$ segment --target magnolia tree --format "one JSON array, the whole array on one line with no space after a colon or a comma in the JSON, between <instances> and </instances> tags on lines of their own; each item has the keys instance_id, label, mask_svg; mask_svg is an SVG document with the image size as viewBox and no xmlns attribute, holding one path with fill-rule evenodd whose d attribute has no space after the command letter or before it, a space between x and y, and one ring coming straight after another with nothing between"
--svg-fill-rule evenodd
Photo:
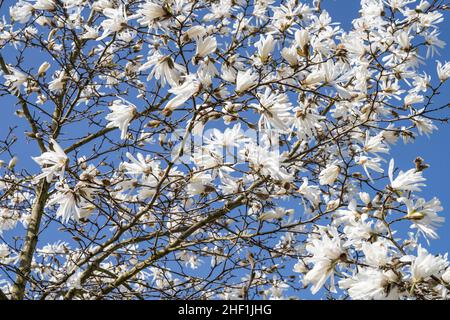
<instances>
[{"instance_id":1,"label":"magnolia tree","mask_svg":"<svg viewBox=\"0 0 450 320\"><path fill-rule=\"evenodd\" d=\"M0 29L1 100L2 106L0 193L0 299L290 299L310 297L336 299L446 299L450 278L447 255L430 253L429 240L438 237L437 228L444 220L438 198L422 198L419 193L425 185L427 164L420 156L408 167L399 169L389 155L392 145L414 141L415 136L431 134L445 118L448 104L438 105L435 99L450 76L450 63L435 54L446 44L438 38L447 4L436 0L362 0L359 15L345 31L317 1L233 0L207 1L175 0L21 0L2 3Z\"/></svg>"}]
</instances>

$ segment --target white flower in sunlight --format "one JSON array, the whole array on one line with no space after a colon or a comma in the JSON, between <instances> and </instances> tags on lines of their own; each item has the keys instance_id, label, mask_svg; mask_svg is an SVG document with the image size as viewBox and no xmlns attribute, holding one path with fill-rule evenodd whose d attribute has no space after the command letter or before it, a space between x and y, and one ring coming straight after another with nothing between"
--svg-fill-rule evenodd
<instances>
[{"instance_id":1,"label":"white flower in sunlight","mask_svg":"<svg viewBox=\"0 0 450 320\"><path fill-rule=\"evenodd\" d=\"M414 202L412 199L402 197L397 200L406 204L407 210L407 215L404 217L408 219L414 224L410 228L416 228L426 236L424 237L428 236L434 239L438 239L438 235L435 230L442 224L444 223L445 219L444 217L440 217L437 213L443 210L440 202L436 197L426 203L426 199L420 198Z\"/></svg>"},{"instance_id":2,"label":"white flower in sunlight","mask_svg":"<svg viewBox=\"0 0 450 320\"><path fill-rule=\"evenodd\" d=\"M10 254L9 248L7 244L5 243L1 243L0 246L0 263L3 263Z\"/></svg>"},{"instance_id":3,"label":"white flower in sunlight","mask_svg":"<svg viewBox=\"0 0 450 320\"><path fill-rule=\"evenodd\" d=\"M66 224L71 219L72 219L78 222L80 219L88 217L96 207L89 202L92 200L92 190L84 185L84 184L80 182L72 189L66 184L62 184L58 183L55 187L57 191L52 197L48 203L49 207L56 204L60 205L56 213L56 218L61 217L61 221Z\"/></svg>"},{"instance_id":4,"label":"white flower in sunlight","mask_svg":"<svg viewBox=\"0 0 450 320\"><path fill-rule=\"evenodd\" d=\"M176 96L170 100L162 111L164 115L169 116L172 112L174 110L185 103L189 99L201 89L201 85L195 75L190 74L190 75L184 77L184 82L180 85L172 88L168 91Z\"/></svg>"},{"instance_id":5,"label":"white flower in sunlight","mask_svg":"<svg viewBox=\"0 0 450 320\"><path fill-rule=\"evenodd\" d=\"M441 82L446 81L450 76L450 62L445 62L444 66L440 61L437 61L437 70L438 78L439 78Z\"/></svg>"},{"instance_id":6,"label":"white flower in sunlight","mask_svg":"<svg viewBox=\"0 0 450 320\"><path fill-rule=\"evenodd\" d=\"M124 162L121 165L121 169L125 170L127 174L134 175L155 175L160 172L159 161L153 161L148 154L145 158L141 153L137 153L137 159L131 153L127 152L126 155L127 157L132 163Z\"/></svg>"},{"instance_id":7,"label":"white flower in sunlight","mask_svg":"<svg viewBox=\"0 0 450 320\"><path fill-rule=\"evenodd\" d=\"M416 115L421 114L424 110L425 109L421 109L411 113L411 120L417 128L420 135L426 134L424 135L429 136L433 131L438 129L436 125L434 125L432 120L421 116Z\"/></svg>"},{"instance_id":8,"label":"white flower in sunlight","mask_svg":"<svg viewBox=\"0 0 450 320\"><path fill-rule=\"evenodd\" d=\"M131 104L126 104L121 100L115 100L109 108L112 111L105 117L109 122L106 128L116 127L121 130L121 139L126 139L128 127L131 121L135 116L137 111L135 106Z\"/></svg>"},{"instance_id":9,"label":"white flower in sunlight","mask_svg":"<svg viewBox=\"0 0 450 320\"><path fill-rule=\"evenodd\" d=\"M197 172L199 173L194 173L190 179L189 178L189 182L187 186L187 192L189 196L193 196L203 194L207 191L209 186L211 186L212 178L210 174L203 172Z\"/></svg>"},{"instance_id":10,"label":"white flower in sunlight","mask_svg":"<svg viewBox=\"0 0 450 320\"><path fill-rule=\"evenodd\" d=\"M314 265L312 269L308 271L303 280L305 284L313 283L311 290L313 294L317 293L331 275L330 288L331 291L335 292L334 283L334 270L339 261L346 257L346 253L339 235L337 229L333 227L329 227L328 233L324 230L320 230L320 239L316 238L310 239L306 246L306 250L313 256L306 259L307 263L310 263Z\"/></svg>"},{"instance_id":11,"label":"white flower in sunlight","mask_svg":"<svg viewBox=\"0 0 450 320\"><path fill-rule=\"evenodd\" d=\"M283 94L278 94L274 92L269 88L266 88L264 93L258 93L259 103L252 105L257 109L261 116L258 122L259 128L261 130L267 129L269 130L274 128L283 131L289 130L290 125L292 118L292 106L287 95Z\"/></svg>"},{"instance_id":12,"label":"white flower in sunlight","mask_svg":"<svg viewBox=\"0 0 450 320\"><path fill-rule=\"evenodd\" d=\"M355 162L363 167L364 170L371 181L372 181L372 177L369 172L369 169L374 171L376 172L383 173L384 171L381 166L380 163L383 159L377 157L375 158L370 158L366 156L358 156L356 157L355 158Z\"/></svg>"},{"instance_id":13,"label":"white flower in sunlight","mask_svg":"<svg viewBox=\"0 0 450 320\"><path fill-rule=\"evenodd\" d=\"M297 46L300 50L300 52L304 57L307 53L307 47L309 43L310 40L308 31L304 29L300 30L297 30L295 33L295 41Z\"/></svg>"},{"instance_id":14,"label":"white flower in sunlight","mask_svg":"<svg viewBox=\"0 0 450 320\"><path fill-rule=\"evenodd\" d=\"M304 177L302 178L303 182L298 191L302 196L308 200L313 207L317 207L321 200L321 193L320 189L316 186L310 185L309 184L308 178Z\"/></svg>"},{"instance_id":15,"label":"white flower in sunlight","mask_svg":"<svg viewBox=\"0 0 450 320\"><path fill-rule=\"evenodd\" d=\"M415 257L411 265L411 273L413 282L420 282L427 279L431 276L436 275L447 267L448 263L447 258L447 254L444 256L439 255L435 256L431 254L425 249L420 245L419 245L417 249L417 257Z\"/></svg>"},{"instance_id":16,"label":"white flower in sunlight","mask_svg":"<svg viewBox=\"0 0 450 320\"><path fill-rule=\"evenodd\" d=\"M391 184L390 185L393 189L397 190L406 191L421 191L420 187L425 186L422 182L427 180L422 176L422 172L415 169L411 169L406 172L400 171L395 179L393 179L394 163L394 159L391 159L389 166L389 171L388 173Z\"/></svg>"},{"instance_id":17,"label":"white flower in sunlight","mask_svg":"<svg viewBox=\"0 0 450 320\"><path fill-rule=\"evenodd\" d=\"M381 267L387 265L391 260L388 255L389 251L388 244L384 241L378 241L373 243L366 242L362 244L362 251L364 252L366 263L372 266L377 267Z\"/></svg>"},{"instance_id":18,"label":"white flower in sunlight","mask_svg":"<svg viewBox=\"0 0 450 320\"><path fill-rule=\"evenodd\" d=\"M246 70L248 71L243 71L239 70L236 77L236 87L235 91L238 93L243 93L248 90L254 87L258 82L258 75L253 73L251 69Z\"/></svg>"},{"instance_id":19,"label":"white flower in sunlight","mask_svg":"<svg viewBox=\"0 0 450 320\"><path fill-rule=\"evenodd\" d=\"M3 231L7 231L13 229L17 224L20 218L20 214L19 214L18 210L13 210L6 208L0 208L0 235L2 235Z\"/></svg>"},{"instance_id":20,"label":"white flower in sunlight","mask_svg":"<svg viewBox=\"0 0 450 320\"><path fill-rule=\"evenodd\" d=\"M63 89L65 83L68 77L66 76L64 71L59 71L58 74L58 76L53 80L49 82L49 90L53 92L58 92Z\"/></svg>"},{"instance_id":21,"label":"white flower in sunlight","mask_svg":"<svg viewBox=\"0 0 450 320\"><path fill-rule=\"evenodd\" d=\"M241 127L240 122L231 128L227 128L222 132L215 128L211 132L210 136L205 138L205 142L210 145L216 147L222 148L223 147L230 149L235 147L239 147L244 137Z\"/></svg>"},{"instance_id":22,"label":"white flower in sunlight","mask_svg":"<svg viewBox=\"0 0 450 320\"><path fill-rule=\"evenodd\" d=\"M41 156L31 158L40 165L42 169L42 173L35 177L34 180L37 181L45 177L48 182L52 182L53 176L57 176L61 179L63 178L66 166L68 162L68 158L64 151L55 140L51 139L50 142L54 151L46 151Z\"/></svg>"},{"instance_id":23,"label":"white flower in sunlight","mask_svg":"<svg viewBox=\"0 0 450 320\"><path fill-rule=\"evenodd\" d=\"M28 22L28 21L31 17L33 9L33 6L29 3L25 1L19 0L15 5L10 7L9 11L12 21L16 21L24 24Z\"/></svg>"},{"instance_id":24,"label":"white flower in sunlight","mask_svg":"<svg viewBox=\"0 0 450 320\"><path fill-rule=\"evenodd\" d=\"M104 20L100 24L104 31L101 37L97 39L99 41L104 39L112 33L117 32L123 29L127 25L128 17L126 11L125 5L121 5L117 8L107 8L103 9L103 14L108 18Z\"/></svg>"},{"instance_id":25,"label":"white flower in sunlight","mask_svg":"<svg viewBox=\"0 0 450 320\"><path fill-rule=\"evenodd\" d=\"M329 164L331 165L328 165L320 172L319 177L319 183L322 185L332 185L336 180L340 172L340 167L334 164Z\"/></svg>"},{"instance_id":26,"label":"white flower in sunlight","mask_svg":"<svg viewBox=\"0 0 450 320\"><path fill-rule=\"evenodd\" d=\"M51 11L55 9L55 4L54 0L35 0L35 4L33 5L34 9L39 10L44 10Z\"/></svg>"},{"instance_id":27,"label":"white flower in sunlight","mask_svg":"<svg viewBox=\"0 0 450 320\"><path fill-rule=\"evenodd\" d=\"M164 18L168 17L170 13L162 6L156 3L149 1L144 2L137 11L137 15L141 16L140 17L137 21L142 25L150 27L154 25L155 22Z\"/></svg>"},{"instance_id":28,"label":"white flower in sunlight","mask_svg":"<svg viewBox=\"0 0 450 320\"><path fill-rule=\"evenodd\" d=\"M391 300L398 299L399 295L399 290L391 285L398 281L397 276L392 270L383 271L383 270L371 268L359 268L357 272L350 278L345 278L339 281L339 287L342 289L347 290L351 298L355 300Z\"/></svg>"},{"instance_id":29,"label":"white flower in sunlight","mask_svg":"<svg viewBox=\"0 0 450 320\"><path fill-rule=\"evenodd\" d=\"M284 47L281 51L281 55L288 63L291 67L295 67L299 64L298 57L297 49L294 47Z\"/></svg>"},{"instance_id":30,"label":"white flower in sunlight","mask_svg":"<svg viewBox=\"0 0 450 320\"><path fill-rule=\"evenodd\" d=\"M8 67L10 74L5 74L3 75L5 79L6 79L5 84L10 89L13 94L18 94L20 91L20 86L25 85L28 78L28 76L24 73L14 68L10 67Z\"/></svg>"},{"instance_id":31,"label":"white flower in sunlight","mask_svg":"<svg viewBox=\"0 0 450 320\"><path fill-rule=\"evenodd\" d=\"M217 47L217 43L216 38L212 36L207 36L209 37L201 38L197 38L196 41L196 49L195 58L203 58L207 56L215 51Z\"/></svg>"},{"instance_id":32,"label":"white flower in sunlight","mask_svg":"<svg viewBox=\"0 0 450 320\"><path fill-rule=\"evenodd\" d=\"M139 69L139 71L143 71L148 69L152 69L151 70L146 80L150 80L154 77L158 80L160 80L162 86L165 86L166 82L170 84L170 86L174 87L178 86L181 75L185 72L185 68L182 66L174 62L172 58L168 56L163 55L158 51L151 53L146 63L143 64Z\"/></svg>"},{"instance_id":33,"label":"white flower in sunlight","mask_svg":"<svg viewBox=\"0 0 450 320\"><path fill-rule=\"evenodd\" d=\"M375 153L373 154L382 153L389 153L389 149L388 148L384 143L384 138L382 134L383 133L380 133L372 137L370 135L369 131L366 131L365 141L363 150L366 152Z\"/></svg>"},{"instance_id":34,"label":"white flower in sunlight","mask_svg":"<svg viewBox=\"0 0 450 320\"><path fill-rule=\"evenodd\" d=\"M294 212L294 210L292 209L285 210L287 209L281 207L277 207L277 208L267 211L260 215L259 218L262 221L269 221L275 219L281 219L285 216L288 215L292 215Z\"/></svg>"},{"instance_id":35,"label":"white flower in sunlight","mask_svg":"<svg viewBox=\"0 0 450 320\"><path fill-rule=\"evenodd\" d=\"M267 37L261 36L259 41L255 43L255 46L258 52L257 57L259 61L263 64L267 62L268 61L273 50L276 44L276 42L273 37L270 33Z\"/></svg>"},{"instance_id":36,"label":"white flower in sunlight","mask_svg":"<svg viewBox=\"0 0 450 320\"><path fill-rule=\"evenodd\" d=\"M46 61L43 63L42 63L38 70L38 77L44 76L46 72L50 67L50 63Z\"/></svg>"},{"instance_id":37,"label":"white flower in sunlight","mask_svg":"<svg viewBox=\"0 0 450 320\"><path fill-rule=\"evenodd\" d=\"M177 259L183 262L187 266L188 266L192 269L197 269L200 265L202 262L198 255L186 250L182 250L175 253Z\"/></svg>"},{"instance_id":38,"label":"white flower in sunlight","mask_svg":"<svg viewBox=\"0 0 450 320\"><path fill-rule=\"evenodd\" d=\"M86 25L84 25L85 32L82 34L81 39L86 39L84 40L90 39L94 39L98 38L99 34L99 27L93 27Z\"/></svg>"}]
</instances>

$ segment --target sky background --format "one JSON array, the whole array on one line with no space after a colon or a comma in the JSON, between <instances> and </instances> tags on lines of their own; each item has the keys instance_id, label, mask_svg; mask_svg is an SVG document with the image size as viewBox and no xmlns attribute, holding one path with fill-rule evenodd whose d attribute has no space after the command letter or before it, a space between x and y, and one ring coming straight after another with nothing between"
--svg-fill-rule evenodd
<instances>
[{"instance_id":1,"label":"sky background","mask_svg":"<svg viewBox=\"0 0 450 320\"><path fill-rule=\"evenodd\" d=\"M414 143L404 145L401 140L392 148L391 153L387 158L393 157L398 168L405 171L413 167L413 160L420 155L430 167L423 173L427 179L426 186L420 194L428 201L435 196L441 200L444 210L440 215L447 216L450 209L449 183L450 179L450 140L450 125L435 123L440 128L429 137L419 136ZM334 22L340 22L344 30L351 30L351 21L359 15L360 0L322 0L322 8L329 12ZM26 120L17 118L14 114L16 101L16 97L1 97L0 130L0 138L4 138L10 126L17 126L16 135L27 128ZM440 56L434 56L423 69L432 76L432 81L436 81L436 65L435 60L446 61L450 60L450 14L446 13L444 22L440 26L440 39L447 43L447 47L440 50ZM29 158L40 154L34 142L27 143L23 142L15 145L13 150L19 157L18 167L28 168L33 172L39 171L39 167ZM430 240L430 251L437 253L444 253L450 251L450 217L438 231L440 238L436 240ZM448 82L442 89L440 95L436 97L434 106L440 106L450 101L450 86ZM0 9L0 16L7 15L9 5L15 1L6 1ZM43 62L37 54L35 57L27 57L29 63L38 66ZM0 154L0 159L8 162L11 156L4 154ZM3 54L6 60L10 57L7 50ZM308 290L302 298L311 298ZM209 266L209 261L205 261L205 265ZM388 168L386 163L383 167ZM446 110L448 115L450 110Z\"/></svg>"}]
</instances>

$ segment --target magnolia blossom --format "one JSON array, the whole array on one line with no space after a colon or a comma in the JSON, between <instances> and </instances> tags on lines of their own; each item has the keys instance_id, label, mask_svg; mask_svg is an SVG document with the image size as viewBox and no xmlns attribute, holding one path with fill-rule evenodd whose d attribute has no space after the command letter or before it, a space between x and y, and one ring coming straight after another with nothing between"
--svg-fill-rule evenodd
<instances>
[{"instance_id":1,"label":"magnolia blossom","mask_svg":"<svg viewBox=\"0 0 450 320\"><path fill-rule=\"evenodd\" d=\"M427 180L422 176L422 172L418 171L415 169L411 169L406 172L400 171L395 179L393 177L394 165L394 161L392 158L389 164L389 178L391 183L391 187L396 190L407 191L421 191L420 187L425 186L422 182Z\"/></svg>"},{"instance_id":2,"label":"magnolia blossom","mask_svg":"<svg viewBox=\"0 0 450 320\"><path fill-rule=\"evenodd\" d=\"M447 80L450 76L450 62L446 62L443 66L442 64L439 60L437 63L437 71L438 77L442 82Z\"/></svg>"},{"instance_id":3,"label":"magnolia blossom","mask_svg":"<svg viewBox=\"0 0 450 320\"><path fill-rule=\"evenodd\" d=\"M121 139L126 139L128 127L131 121L135 116L137 111L135 106L131 104L126 103L122 100L115 100L109 108L112 111L105 117L109 122L107 125L108 128L115 127L119 128L121 131Z\"/></svg>"},{"instance_id":4,"label":"magnolia blossom","mask_svg":"<svg viewBox=\"0 0 450 320\"><path fill-rule=\"evenodd\" d=\"M330 185L334 183L338 176L341 170L339 166L334 164L330 164L320 172L319 179L319 183L322 185Z\"/></svg>"},{"instance_id":5,"label":"magnolia blossom","mask_svg":"<svg viewBox=\"0 0 450 320\"><path fill-rule=\"evenodd\" d=\"M261 36L260 40L256 43L255 44L256 49L257 47L258 53L258 58L261 63L266 63L269 58L276 44L276 42L273 37L270 33L267 37L265 37Z\"/></svg>"},{"instance_id":6,"label":"magnolia blossom","mask_svg":"<svg viewBox=\"0 0 450 320\"><path fill-rule=\"evenodd\" d=\"M419 282L425 280L429 277L437 274L448 266L447 253L444 257L440 256L435 256L429 253L426 249L419 245L417 249L417 257L414 257L413 261L411 265L411 274L414 282Z\"/></svg>"},{"instance_id":7,"label":"magnolia blossom","mask_svg":"<svg viewBox=\"0 0 450 320\"><path fill-rule=\"evenodd\" d=\"M294 210L291 209L287 210L286 209L281 207L278 207L273 210L268 211L262 214L259 218L261 220L265 221L269 221L275 219L280 219L287 215L289 215L293 214Z\"/></svg>"},{"instance_id":8,"label":"magnolia blossom","mask_svg":"<svg viewBox=\"0 0 450 320\"><path fill-rule=\"evenodd\" d=\"M416 201L403 197L402 197L397 200L404 202L407 208L407 213L406 218L411 220L412 224L411 228L416 228L426 236L428 236L434 239L438 238L436 230L445 220L445 218L438 216L437 212L444 210L439 200L435 198L427 202L422 198L420 198Z\"/></svg>"},{"instance_id":9,"label":"magnolia blossom","mask_svg":"<svg viewBox=\"0 0 450 320\"><path fill-rule=\"evenodd\" d=\"M312 239L307 244L306 249L312 256L306 259L307 262L313 264L313 268L305 275L304 280L305 284L312 283L311 292L314 294L323 286L329 277L331 277L330 289L334 292L334 268L342 258L345 258L345 250L337 230L333 227L328 230L330 234L327 234L325 230L320 230L320 239Z\"/></svg>"},{"instance_id":10,"label":"magnolia blossom","mask_svg":"<svg viewBox=\"0 0 450 320\"><path fill-rule=\"evenodd\" d=\"M367 299L450 300L450 271L443 233L445 199L419 194L425 187L425 172L430 173L429 191L447 195L435 180L445 180L445 173L423 159L422 148L415 148L412 167L398 168L388 155L405 144L428 138L449 118L445 101L450 70L444 23L446 7L443 1L407 0L361 0L358 11L347 5L349 21L335 21L333 6L345 5L345 1L331 1L324 7L319 0L204 1L18 0L0 6L0 71L4 80L0 87L3 110L0 146L0 299L90 300L95 299L303 299L310 290L316 299ZM446 147L430 138L426 148ZM434 55L445 56L437 62Z\"/></svg>"},{"instance_id":11,"label":"magnolia blossom","mask_svg":"<svg viewBox=\"0 0 450 320\"><path fill-rule=\"evenodd\" d=\"M239 93L245 92L253 87L257 84L258 77L256 74L252 73L252 69L250 69L246 71L238 71L236 78L236 92Z\"/></svg>"},{"instance_id":12,"label":"magnolia blossom","mask_svg":"<svg viewBox=\"0 0 450 320\"><path fill-rule=\"evenodd\" d=\"M182 105L190 98L200 90L200 83L194 75L189 75L184 77L184 82L180 85L173 88L169 90L170 93L175 94L175 97L170 100L166 105L163 111L164 114L170 115L171 112Z\"/></svg>"},{"instance_id":13,"label":"magnolia blossom","mask_svg":"<svg viewBox=\"0 0 450 320\"><path fill-rule=\"evenodd\" d=\"M82 184L72 189L66 184L61 184L56 186L57 192L50 200L48 204L49 206L57 204L59 205L58 209L56 213L56 217L60 217L62 222L67 223L71 219L78 221L89 216L96 207L89 202L92 200L92 191L87 188Z\"/></svg>"},{"instance_id":14,"label":"magnolia blossom","mask_svg":"<svg viewBox=\"0 0 450 320\"><path fill-rule=\"evenodd\" d=\"M35 0L35 2L33 6L35 10L45 10L50 11L55 9L55 4L54 0Z\"/></svg>"},{"instance_id":15,"label":"magnolia blossom","mask_svg":"<svg viewBox=\"0 0 450 320\"><path fill-rule=\"evenodd\" d=\"M101 27L104 29L102 36L96 40L101 40L107 37L112 33L117 32L121 30L126 26L128 19L125 6L121 5L117 8L105 8L102 13L108 18L101 23Z\"/></svg>"},{"instance_id":16,"label":"magnolia blossom","mask_svg":"<svg viewBox=\"0 0 450 320\"><path fill-rule=\"evenodd\" d=\"M169 12L162 6L156 3L149 1L145 1L147 2L143 3L138 11L138 15L141 17L138 20L139 23L143 25L151 27L158 20L168 16Z\"/></svg>"},{"instance_id":17,"label":"magnolia blossom","mask_svg":"<svg viewBox=\"0 0 450 320\"><path fill-rule=\"evenodd\" d=\"M202 38L198 38L196 41L196 50L195 57L199 58L203 58L207 56L215 51L217 47L217 42L214 36L207 36L209 37Z\"/></svg>"},{"instance_id":18,"label":"magnolia blossom","mask_svg":"<svg viewBox=\"0 0 450 320\"><path fill-rule=\"evenodd\" d=\"M42 173L35 177L35 181L38 181L43 178L46 178L47 182L51 182L54 176L58 176L61 180L63 178L66 166L69 160L63 149L60 146L54 139L50 139L50 143L54 151L46 151L41 155L37 157L33 157L33 160L40 165L42 169Z\"/></svg>"},{"instance_id":19,"label":"magnolia blossom","mask_svg":"<svg viewBox=\"0 0 450 320\"><path fill-rule=\"evenodd\" d=\"M176 87L178 84L181 76L185 71L184 67L174 62L170 56L165 56L158 52L153 52L149 57L148 61L142 65L139 69L139 71L143 71L148 69L152 69L147 78L148 81L154 77L161 81L161 85L164 86L168 82L172 87Z\"/></svg>"},{"instance_id":20,"label":"magnolia blossom","mask_svg":"<svg viewBox=\"0 0 450 320\"><path fill-rule=\"evenodd\" d=\"M20 86L25 85L28 78L28 76L22 72L14 68L9 67L10 74L5 74L3 75L6 80L5 83L6 86L10 87L11 91L15 94L19 93L20 91Z\"/></svg>"},{"instance_id":21,"label":"magnolia blossom","mask_svg":"<svg viewBox=\"0 0 450 320\"><path fill-rule=\"evenodd\" d=\"M399 298L399 293L398 288L392 286L397 282L397 275L390 270L386 271L370 268L362 268L351 278L347 278L339 281L339 287L347 290L352 299L361 300L371 300L375 299L380 300L394 300Z\"/></svg>"}]
</instances>

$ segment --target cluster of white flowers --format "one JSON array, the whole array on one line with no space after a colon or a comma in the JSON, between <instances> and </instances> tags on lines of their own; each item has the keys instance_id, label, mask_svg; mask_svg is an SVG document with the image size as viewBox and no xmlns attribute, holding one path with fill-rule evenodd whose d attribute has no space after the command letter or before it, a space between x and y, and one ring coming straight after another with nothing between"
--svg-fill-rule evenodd
<instances>
[{"instance_id":1,"label":"cluster of white flowers","mask_svg":"<svg viewBox=\"0 0 450 320\"><path fill-rule=\"evenodd\" d=\"M1 150L0 185L0 284L6 279L0 290L12 298L148 298L253 298L283 299L302 295L302 289L309 288L314 295L327 291L331 296L358 299L447 299L450 277L447 255L433 255L427 247L444 221L440 200L418 194L425 186L428 165L418 156L413 167L399 171L389 153L398 140L408 143L421 135L430 136L445 109L432 103L450 79L450 62L432 60L432 68L423 69L445 46L439 32L446 7L438 1L412 0L361 0L359 15L346 32L316 1L273 1L103 0L87 1L21 0L9 7L9 15L0 24L0 65L3 79L0 96L12 95L18 101L16 114L28 128L19 142L34 144L32 158L40 167L26 167L26 161L17 162L17 151L21 159L32 155L15 147L14 118ZM22 273L46 284L26 286ZM36 68L26 61L36 48L44 48L32 60ZM49 244L46 237L61 240Z\"/></svg>"}]
</instances>

